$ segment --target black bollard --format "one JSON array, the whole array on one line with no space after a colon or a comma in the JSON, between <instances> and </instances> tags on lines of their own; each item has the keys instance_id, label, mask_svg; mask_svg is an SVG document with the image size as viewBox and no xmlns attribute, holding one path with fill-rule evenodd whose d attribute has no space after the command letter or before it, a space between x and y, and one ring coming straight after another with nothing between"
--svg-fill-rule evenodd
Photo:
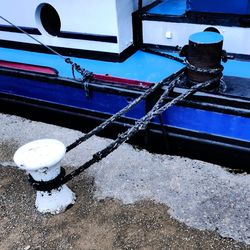
<instances>
[{"instance_id":1,"label":"black bollard","mask_svg":"<svg viewBox=\"0 0 250 250\"><path fill-rule=\"evenodd\" d=\"M223 65L222 67L221 62L223 55L224 51L222 50L223 44L223 36L219 33L208 31L196 33L189 37L189 45L184 46L180 54L182 56L186 56L188 85L191 86L195 84L207 81L218 77L222 77ZM208 90L214 90L219 89L220 81L216 81L210 86Z\"/></svg>"}]
</instances>

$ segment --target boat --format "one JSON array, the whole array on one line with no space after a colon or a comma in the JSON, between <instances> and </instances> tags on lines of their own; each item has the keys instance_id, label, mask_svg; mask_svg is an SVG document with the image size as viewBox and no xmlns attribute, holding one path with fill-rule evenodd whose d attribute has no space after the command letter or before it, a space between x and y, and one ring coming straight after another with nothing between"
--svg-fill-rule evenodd
<instances>
[{"instance_id":1,"label":"boat","mask_svg":"<svg viewBox=\"0 0 250 250\"><path fill-rule=\"evenodd\" d=\"M223 74L213 87L198 90L189 98L183 99L156 117L143 129L130 139L130 143L154 152L181 155L222 165L228 167L236 167L248 170L250 157L250 4L249 0L238 2L231 0L210 1L194 0L171 0L151 1L119 0L66 1L42 3L38 2L17 2L13 0L6 0L1 3L0 17L0 92L1 112L19 115L36 120L58 124L87 132L117 113L159 82L168 83L141 101L102 131L98 135L114 138L120 133L130 128L153 108L159 98L176 76L180 76L179 81L164 101L168 102L188 91L194 84L201 67L209 67L203 59L209 57L215 51L219 58L212 68L218 74ZM200 36L208 40L199 43L208 45L209 50L203 49L205 54L194 58L202 58L196 65L196 69L192 68L187 51L191 44L197 44ZM211 73L203 72L202 81L208 81ZM219 73L216 71L219 64Z\"/></svg>"}]
</instances>

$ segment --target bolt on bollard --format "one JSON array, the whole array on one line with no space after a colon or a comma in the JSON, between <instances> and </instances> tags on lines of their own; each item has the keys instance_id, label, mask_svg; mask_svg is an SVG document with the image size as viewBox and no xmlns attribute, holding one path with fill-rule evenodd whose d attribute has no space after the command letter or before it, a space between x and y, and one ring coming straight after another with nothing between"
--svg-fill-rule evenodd
<instances>
[{"instance_id":1,"label":"bolt on bollard","mask_svg":"<svg viewBox=\"0 0 250 250\"><path fill-rule=\"evenodd\" d=\"M37 189L35 205L38 211L42 213L46 213L57 214L62 212L66 210L70 205L74 204L76 199L75 195L65 184L61 185L60 184L55 188L50 188L50 184L54 182L59 180L62 175L63 177L64 171L60 165L62 160L65 155L66 149L65 145L61 142L57 140L53 139L42 139L40 140L33 141L24 145L17 150L14 156L14 161L19 168L26 171L29 175L31 183L36 183L36 191ZM39 184L43 187L39 189Z\"/></svg>"}]
</instances>

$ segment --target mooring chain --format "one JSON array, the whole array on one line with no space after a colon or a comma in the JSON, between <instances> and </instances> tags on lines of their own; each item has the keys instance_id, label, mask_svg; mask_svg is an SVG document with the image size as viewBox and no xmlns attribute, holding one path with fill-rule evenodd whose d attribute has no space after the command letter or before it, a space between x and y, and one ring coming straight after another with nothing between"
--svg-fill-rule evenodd
<instances>
[{"instance_id":1,"label":"mooring chain","mask_svg":"<svg viewBox=\"0 0 250 250\"><path fill-rule=\"evenodd\" d=\"M83 80L85 80L89 79L93 76L93 72L91 72L83 68L78 64L74 62L68 57L69 58L65 58L65 62L71 65L72 69L72 74L74 78L75 79L76 79L75 75L75 71L77 72L81 75Z\"/></svg>"},{"instance_id":2,"label":"mooring chain","mask_svg":"<svg viewBox=\"0 0 250 250\"><path fill-rule=\"evenodd\" d=\"M60 179L53 180L45 182L41 181L42 182L33 182L32 184L34 188L40 191L49 191L57 188L71 180L90 167L94 164L97 163L107 156L115 150L122 144L128 140L140 130L144 129L150 122L154 118L158 116L171 107L182 101L188 97L192 95L199 90L206 88L216 81L221 79L218 77L211 80L192 86L189 90L175 98L171 101L163 105L167 96L174 87L174 79L167 87L167 88L163 94L159 99L156 104L149 113L148 113L142 118L136 122L134 126L133 126L125 132L118 135L117 139L105 148L94 154L91 159L75 170L70 173L66 175L62 174Z\"/></svg>"},{"instance_id":3,"label":"mooring chain","mask_svg":"<svg viewBox=\"0 0 250 250\"><path fill-rule=\"evenodd\" d=\"M125 132L118 135L117 139L108 146L102 150L94 154L91 159L75 170L65 176L61 175L61 179L56 178L56 181L52 180L47 182L36 182L32 183L34 188L40 191L48 191L57 188L62 185L65 184L94 164L97 163L107 156L115 150L122 144L131 138L135 134L140 130L144 129L149 123L153 118L159 116L163 112L177 103L182 101L196 92L211 85L215 81L219 81L219 77L211 80L192 86L189 90L175 98L170 102L163 105L164 101L166 97L174 87L173 81L169 84L167 88L156 104L151 111L142 118L136 122L136 124Z\"/></svg>"},{"instance_id":4,"label":"mooring chain","mask_svg":"<svg viewBox=\"0 0 250 250\"><path fill-rule=\"evenodd\" d=\"M192 65L189 61L185 59L184 62L186 65L188 69L201 73L215 74L215 75L219 74L223 71L224 67L221 65L217 68L202 68Z\"/></svg>"},{"instance_id":5,"label":"mooring chain","mask_svg":"<svg viewBox=\"0 0 250 250\"><path fill-rule=\"evenodd\" d=\"M225 68L221 65L217 68L201 68L193 65L186 59L182 59L180 58L167 53L161 52L153 49L147 48L142 48L141 50L149 53L157 55L170 59L174 60L181 63L185 64L187 68L200 73L216 74L220 74L223 70Z\"/></svg>"},{"instance_id":6,"label":"mooring chain","mask_svg":"<svg viewBox=\"0 0 250 250\"><path fill-rule=\"evenodd\" d=\"M125 132L118 135L117 139L104 149L94 154L91 159L78 168L67 175L63 178L61 184L65 184L66 183L94 164L98 162L107 156L116 149L122 144L128 140L135 134L140 130L145 128L153 118L159 116L163 112L174 105L192 95L199 90L206 88L214 82L219 80L219 78L214 78L214 79L192 86L189 90L175 98L171 101L162 106L164 100L169 93L172 89L172 83L168 85L166 90L152 110L142 118L136 122L136 124Z\"/></svg>"},{"instance_id":7,"label":"mooring chain","mask_svg":"<svg viewBox=\"0 0 250 250\"><path fill-rule=\"evenodd\" d=\"M65 176L60 174L60 178L45 182L41 181L37 182L30 178L29 179L32 185L36 190L41 191L49 191L58 187L66 183L94 164L98 162L119 147L122 143L126 141L140 129L142 129L141 123L138 120L135 125L130 129L123 133L119 134L116 140L104 149L98 152L93 155L91 160L88 161L81 166L77 169ZM167 88L156 104L152 110L159 108L164 101L166 97L173 89L177 80L175 77L169 84ZM87 137L84 136L80 138L75 142L66 148L70 150L70 146L72 146L71 150L72 149L91 136L93 132L91 130ZM154 89L158 89L158 84L156 84ZM178 77L179 74L176 73Z\"/></svg>"},{"instance_id":8,"label":"mooring chain","mask_svg":"<svg viewBox=\"0 0 250 250\"><path fill-rule=\"evenodd\" d=\"M167 87L167 88L154 107L151 112L150 112L140 120L137 121L134 126L129 129L125 132L122 133L118 135L117 139L104 149L98 152L93 155L91 160L88 161L78 168L67 175L62 179L62 184L66 183L94 164L98 162L107 156L116 149L123 143L127 141L130 138L138 131L142 129L147 125L142 122L148 122L146 118L150 115L148 114L151 113L156 110L156 108L160 107L162 103L163 103L165 98L173 89L175 80L173 80Z\"/></svg>"},{"instance_id":9,"label":"mooring chain","mask_svg":"<svg viewBox=\"0 0 250 250\"><path fill-rule=\"evenodd\" d=\"M174 60L176 61L184 64L184 60L176 56L174 56L170 54L158 51L153 49L147 48L142 48L141 50L145 52L153 54L164 57L169 59Z\"/></svg>"},{"instance_id":10,"label":"mooring chain","mask_svg":"<svg viewBox=\"0 0 250 250\"><path fill-rule=\"evenodd\" d=\"M92 136L97 134L108 126L110 125L118 119L141 101L163 86L169 84L169 83L174 81L175 83L179 82L182 77L184 74L184 69L181 69L170 77L154 85L148 89L141 95L132 102L131 102L125 107L115 114L109 118L89 132L88 133L81 137L71 144L67 146L66 152L68 152L76 147L88 139Z\"/></svg>"}]
</instances>

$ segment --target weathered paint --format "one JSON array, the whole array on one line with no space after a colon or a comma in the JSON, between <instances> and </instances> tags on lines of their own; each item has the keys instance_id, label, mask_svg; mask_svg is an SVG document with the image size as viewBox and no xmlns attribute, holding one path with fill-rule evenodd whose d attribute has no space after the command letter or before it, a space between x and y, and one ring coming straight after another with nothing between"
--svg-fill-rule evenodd
<instances>
[{"instance_id":1,"label":"weathered paint","mask_svg":"<svg viewBox=\"0 0 250 250\"><path fill-rule=\"evenodd\" d=\"M65 155L66 149L63 143L57 140L51 139L43 139L39 140L33 141L24 145L17 150L14 156L14 160L17 166L21 169L27 171L28 175L29 173L35 181L42 181L46 182L55 179L60 173L60 163ZM35 205L39 212L43 213L47 213L56 214L64 211L70 204L74 204L75 200L75 194L65 185L59 186L59 188L48 191L37 191Z\"/></svg>"}]
</instances>

